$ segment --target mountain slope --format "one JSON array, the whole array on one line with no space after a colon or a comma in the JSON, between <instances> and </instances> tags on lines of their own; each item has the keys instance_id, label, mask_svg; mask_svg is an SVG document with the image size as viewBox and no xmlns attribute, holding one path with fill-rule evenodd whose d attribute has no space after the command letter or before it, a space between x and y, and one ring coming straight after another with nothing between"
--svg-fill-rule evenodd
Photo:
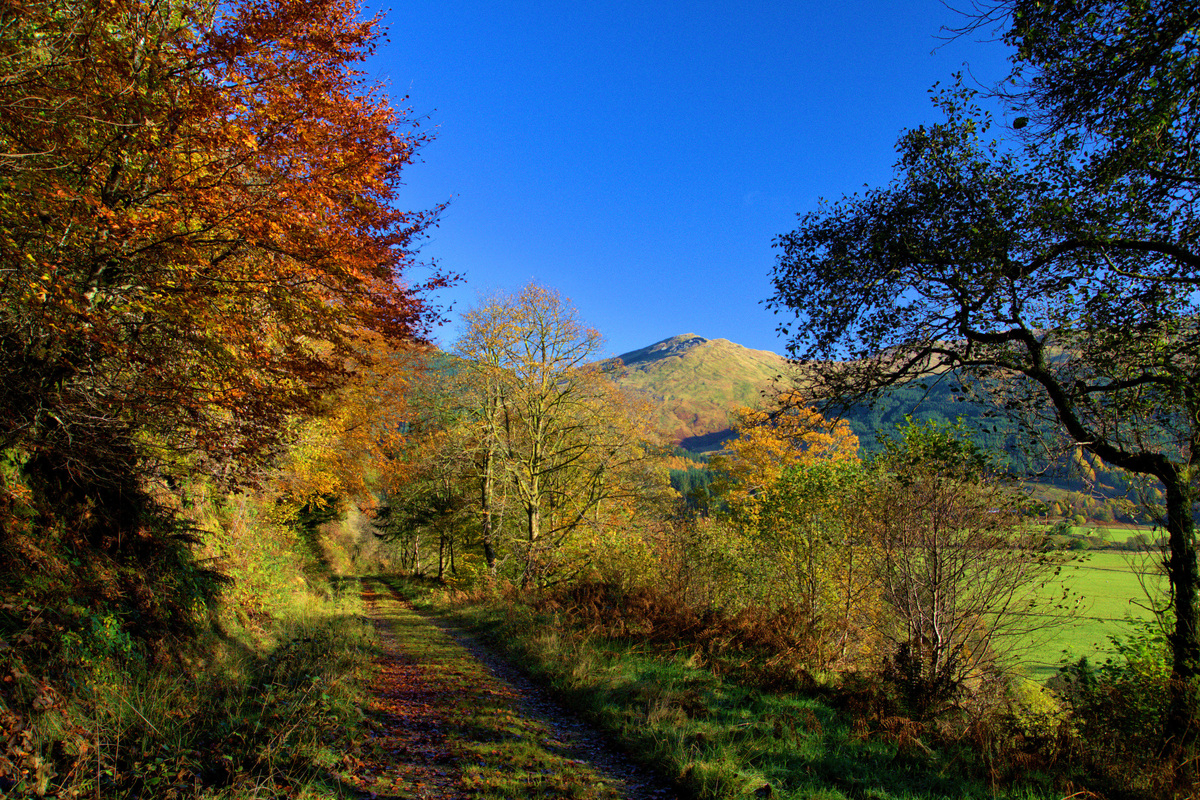
<instances>
[{"instance_id":1,"label":"mountain slope","mask_svg":"<svg viewBox=\"0 0 1200 800\"><path fill-rule=\"evenodd\" d=\"M708 340L688 332L618 356L623 366L617 370L617 382L624 388L654 404L658 426L674 443L696 450L709 449L728 436L730 411L740 406L758 405L762 393L785 368L787 361L775 353L747 348L724 339Z\"/></svg>"}]
</instances>

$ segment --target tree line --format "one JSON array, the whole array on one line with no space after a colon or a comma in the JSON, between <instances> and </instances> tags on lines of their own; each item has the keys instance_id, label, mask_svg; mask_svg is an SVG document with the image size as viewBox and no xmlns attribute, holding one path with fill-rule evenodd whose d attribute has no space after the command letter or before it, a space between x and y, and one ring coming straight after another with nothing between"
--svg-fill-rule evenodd
<instances>
[{"instance_id":1,"label":"tree line","mask_svg":"<svg viewBox=\"0 0 1200 800\"><path fill-rule=\"evenodd\" d=\"M322 588L299 574L302 530L321 497L363 495L371 470L390 453L413 375L409 359L437 320L427 292L451 280L436 270L418 272L417 246L442 209L403 210L402 177L427 138L419 119L396 107L359 69L381 39L380 21L351 0L206 3L187 0L125 0L66 3L31 0L0 8L0 673L0 793L156 796L175 791L139 748L168 752L162 731L188 731L172 775L196 769L196 790L240 779L214 770L221 748L251 772L270 729L267 712L246 726L262 733L239 752L222 737L263 701L244 685L269 669L247 641L266 650L288 635L275 620L291 595ZM152 717L160 700L173 712L138 732L130 710ZM324 695L312 721L339 719ZM232 645L245 646L241 665L222 655ZM338 665L328 660L310 674L337 674ZM329 630L327 641L354 639Z\"/></svg>"}]
</instances>

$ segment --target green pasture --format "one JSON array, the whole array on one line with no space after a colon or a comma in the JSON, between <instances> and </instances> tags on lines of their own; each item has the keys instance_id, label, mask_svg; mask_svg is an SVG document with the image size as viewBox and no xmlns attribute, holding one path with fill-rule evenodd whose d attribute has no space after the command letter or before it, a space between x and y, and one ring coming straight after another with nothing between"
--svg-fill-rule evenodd
<instances>
[{"instance_id":1,"label":"green pasture","mask_svg":"<svg viewBox=\"0 0 1200 800\"><path fill-rule=\"evenodd\" d=\"M1151 619L1147 591L1157 600L1163 597L1168 586L1158 567L1160 554L1111 551L1093 551L1065 565L1057 582L1046 589L1047 604L1057 602L1067 592L1066 608L1061 613L1047 608L1044 635L1032 641L1023 661L1031 677L1042 680L1054 674L1061 663L1076 660L1082 656L1103 660L1109 650L1109 637L1129 631L1128 619Z\"/></svg>"},{"instance_id":2,"label":"green pasture","mask_svg":"<svg viewBox=\"0 0 1200 800\"><path fill-rule=\"evenodd\" d=\"M1116 523L1107 523L1100 525L1072 526L1069 530L1069 534L1097 537L1113 543L1122 543L1139 534L1144 534L1152 541L1162 535L1162 531L1151 526Z\"/></svg>"},{"instance_id":3,"label":"green pasture","mask_svg":"<svg viewBox=\"0 0 1200 800\"><path fill-rule=\"evenodd\" d=\"M1120 546L1136 536L1143 535L1149 543L1156 541L1165 534L1162 528L1150 525L1141 525L1129 523L1090 521L1083 525L1071 525L1060 532L1069 536L1103 540L1108 545ZM1062 521L1054 518L1047 520L1038 520L1030 530L1042 533L1051 533L1052 523ZM1103 549L1104 545L1094 542L1090 546L1097 549Z\"/></svg>"}]
</instances>

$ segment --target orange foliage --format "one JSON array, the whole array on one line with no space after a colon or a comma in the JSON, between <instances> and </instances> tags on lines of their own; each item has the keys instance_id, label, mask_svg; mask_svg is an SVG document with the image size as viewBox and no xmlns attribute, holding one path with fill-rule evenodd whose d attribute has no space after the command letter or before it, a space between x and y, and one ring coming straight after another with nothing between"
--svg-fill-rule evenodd
<instances>
[{"instance_id":1,"label":"orange foliage","mask_svg":"<svg viewBox=\"0 0 1200 800\"><path fill-rule=\"evenodd\" d=\"M739 436L727 443L725 451L711 460L711 468L724 476L719 489L732 507L754 515L754 497L775 484L788 467L805 465L824 460L836 461L856 459L859 442L845 421L830 421L821 416L814 408L801 404L793 393L785 393L776 398L772 407L765 410L743 408L736 411L734 428Z\"/></svg>"},{"instance_id":2,"label":"orange foliage","mask_svg":"<svg viewBox=\"0 0 1200 800\"><path fill-rule=\"evenodd\" d=\"M376 19L359 20L356 0L237 0L228 4L147 0L88 0L75 4L31 0L7 18L0 40L0 255L6 266L1 280L0 445L41 454L46 470L87 483L86 470L110 457L128 462L131 443L148 432L157 447L200 453L221 469L268 460L291 414L316 412L321 397L347 380L345 365L360 346L364 331L398 340L421 336L432 319L420 291L445 282L439 275L418 288L404 284L403 273L413 260L413 239L435 220L437 211L410 213L394 208L401 173L426 137L355 71L379 36ZM92 442L96 453L78 451L80 441Z\"/></svg>"},{"instance_id":3,"label":"orange foliage","mask_svg":"<svg viewBox=\"0 0 1200 800\"><path fill-rule=\"evenodd\" d=\"M275 480L276 489L298 506L332 497L352 499L365 509L374 507L376 485L392 483L411 468L406 427L411 417L410 395L414 384L423 379L426 367L424 348L411 345L396 347L380 336L366 336L362 343L361 358L369 359L368 363L358 366L341 389L326 399L321 415L298 422L294 443Z\"/></svg>"}]
</instances>

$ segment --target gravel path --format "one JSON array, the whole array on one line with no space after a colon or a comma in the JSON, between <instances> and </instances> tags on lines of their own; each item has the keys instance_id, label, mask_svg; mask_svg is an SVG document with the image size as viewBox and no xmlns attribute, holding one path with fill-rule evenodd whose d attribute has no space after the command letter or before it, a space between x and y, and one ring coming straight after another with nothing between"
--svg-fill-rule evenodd
<instances>
[{"instance_id":1,"label":"gravel path","mask_svg":"<svg viewBox=\"0 0 1200 800\"><path fill-rule=\"evenodd\" d=\"M375 752L384 754L364 764L358 785L364 796L385 800L402 797L449 798L497 796L495 790L481 792L472 783L467 753L475 743L492 741L487 731L463 721L482 701L523 718L537 730L541 745L572 773L572 794L563 794L556 784L553 796L670 800L678 796L677 790L654 773L628 758L601 732L563 706L519 670L465 632L436 617L414 611L409 603L381 582L364 582L363 596L370 616L376 621L383 649L375 689L376 703L369 713L375 717ZM547 787L530 784L525 797L546 796ZM447 645L466 652L462 658L447 658ZM464 746L463 737L475 733L477 740ZM595 791L573 788L593 782ZM579 783L580 772L589 777Z\"/></svg>"}]
</instances>

